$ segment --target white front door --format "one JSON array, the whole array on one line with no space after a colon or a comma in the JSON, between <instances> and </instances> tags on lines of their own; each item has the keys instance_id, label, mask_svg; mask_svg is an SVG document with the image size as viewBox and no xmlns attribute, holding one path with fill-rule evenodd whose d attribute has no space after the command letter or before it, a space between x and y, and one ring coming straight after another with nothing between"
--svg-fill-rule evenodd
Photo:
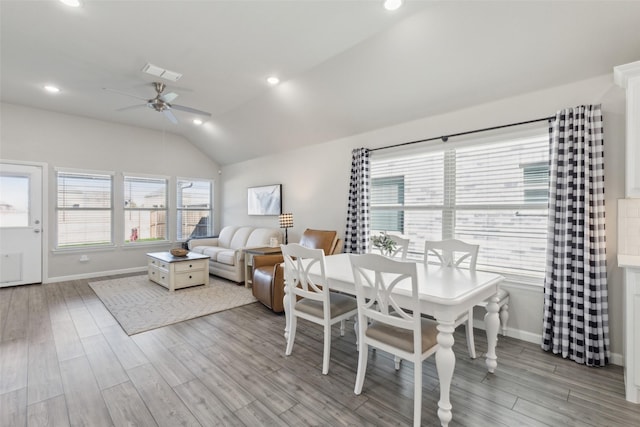
<instances>
[{"instance_id":1,"label":"white front door","mask_svg":"<svg viewBox=\"0 0 640 427\"><path fill-rule=\"evenodd\" d=\"M37 283L42 283L42 278L42 168L38 166L25 165L0 162L0 287Z\"/></svg>"}]
</instances>

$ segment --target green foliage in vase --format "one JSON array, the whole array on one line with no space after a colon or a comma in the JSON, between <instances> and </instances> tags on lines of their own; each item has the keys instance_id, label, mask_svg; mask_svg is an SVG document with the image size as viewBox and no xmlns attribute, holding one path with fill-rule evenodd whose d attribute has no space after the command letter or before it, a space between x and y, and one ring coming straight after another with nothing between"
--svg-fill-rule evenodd
<instances>
[{"instance_id":1,"label":"green foliage in vase","mask_svg":"<svg viewBox=\"0 0 640 427\"><path fill-rule=\"evenodd\" d=\"M392 240L386 232L381 232L379 236L374 236L371 238L373 246L379 249L383 255L387 255L387 256L391 255L396 248L397 244L394 240Z\"/></svg>"}]
</instances>

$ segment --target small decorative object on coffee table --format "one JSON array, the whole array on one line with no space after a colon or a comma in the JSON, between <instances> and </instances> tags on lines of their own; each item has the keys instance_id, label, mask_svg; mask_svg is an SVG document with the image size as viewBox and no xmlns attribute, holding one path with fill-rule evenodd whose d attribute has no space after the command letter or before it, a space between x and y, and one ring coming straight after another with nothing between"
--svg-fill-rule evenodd
<instances>
[{"instance_id":1,"label":"small decorative object on coffee table","mask_svg":"<svg viewBox=\"0 0 640 427\"><path fill-rule=\"evenodd\" d=\"M187 249L181 248L174 248L170 250L170 253L174 256L179 257L183 257L187 255L189 251Z\"/></svg>"},{"instance_id":2,"label":"small decorative object on coffee table","mask_svg":"<svg viewBox=\"0 0 640 427\"><path fill-rule=\"evenodd\" d=\"M147 253L148 265L148 276L150 280L165 287L170 291L187 287L205 284L208 283L209 276L208 261L210 256L194 253L188 253L183 256L175 256L168 252L159 252L155 253Z\"/></svg>"}]
</instances>

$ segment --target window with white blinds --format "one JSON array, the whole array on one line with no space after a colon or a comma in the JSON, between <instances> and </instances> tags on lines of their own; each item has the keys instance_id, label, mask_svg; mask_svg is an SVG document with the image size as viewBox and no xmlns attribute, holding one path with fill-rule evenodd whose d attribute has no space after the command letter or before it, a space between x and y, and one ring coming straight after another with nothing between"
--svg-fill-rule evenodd
<instances>
[{"instance_id":1,"label":"window with white blinds","mask_svg":"<svg viewBox=\"0 0 640 427\"><path fill-rule=\"evenodd\" d=\"M124 239L125 243L135 243L167 240L167 221L168 211L167 194L168 180L163 178L124 175L124 182Z\"/></svg>"},{"instance_id":2,"label":"window with white blinds","mask_svg":"<svg viewBox=\"0 0 640 427\"><path fill-rule=\"evenodd\" d=\"M186 240L190 238L212 236L212 206L213 194L212 190L213 186L211 180L204 180L181 178L177 178L177 240Z\"/></svg>"},{"instance_id":3,"label":"window with white blinds","mask_svg":"<svg viewBox=\"0 0 640 427\"><path fill-rule=\"evenodd\" d=\"M371 234L375 235L382 231L403 235L411 239L409 258L422 259L425 240L437 240L453 238L480 245L478 269L532 277L543 277L546 245L547 220L548 164L548 135L545 127L532 133L507 135L455 145L445 144L436 149L428 147L421 151L401 152L390 154L374 152L371 159Z\"/></svg>"},{"instance_id":4,"label":"window with white blinds","mask_svg":"<svg viewBox=\"0 0 640 427\"><path fill-rule=\"evenodd\" d=\"M67 171L56 170L57 196L56 210L57 214L57 237L56 248L69 248L113 244L112 226L113 186L113 176L109 174L103 174Z\"/></svg>"}]
</instances>

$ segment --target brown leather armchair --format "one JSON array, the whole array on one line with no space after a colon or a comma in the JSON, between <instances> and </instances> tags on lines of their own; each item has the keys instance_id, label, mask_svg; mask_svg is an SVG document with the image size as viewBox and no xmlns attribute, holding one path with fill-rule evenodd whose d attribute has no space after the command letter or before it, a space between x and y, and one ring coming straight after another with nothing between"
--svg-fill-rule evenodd
<instances>
[{"instance_id":1,"label":"brown leather armchair","mask_svg":"<svg viewBox=\"0 0 640 427\"><path fill-rule=\"evenodd\" d=\"M284 291L284 269L282 265L283 259L282 255L261 255L253 257L253 270L252 291L254 296L262 303L276 313L280 313L284 311L283 303ZM342 240L339 239L336 231L317 230L307 229L303 234L300 240L299 244L308 248L317 249L323 249L326 255L332 255L342 252Z\"/></svg>"}]
</instances>

